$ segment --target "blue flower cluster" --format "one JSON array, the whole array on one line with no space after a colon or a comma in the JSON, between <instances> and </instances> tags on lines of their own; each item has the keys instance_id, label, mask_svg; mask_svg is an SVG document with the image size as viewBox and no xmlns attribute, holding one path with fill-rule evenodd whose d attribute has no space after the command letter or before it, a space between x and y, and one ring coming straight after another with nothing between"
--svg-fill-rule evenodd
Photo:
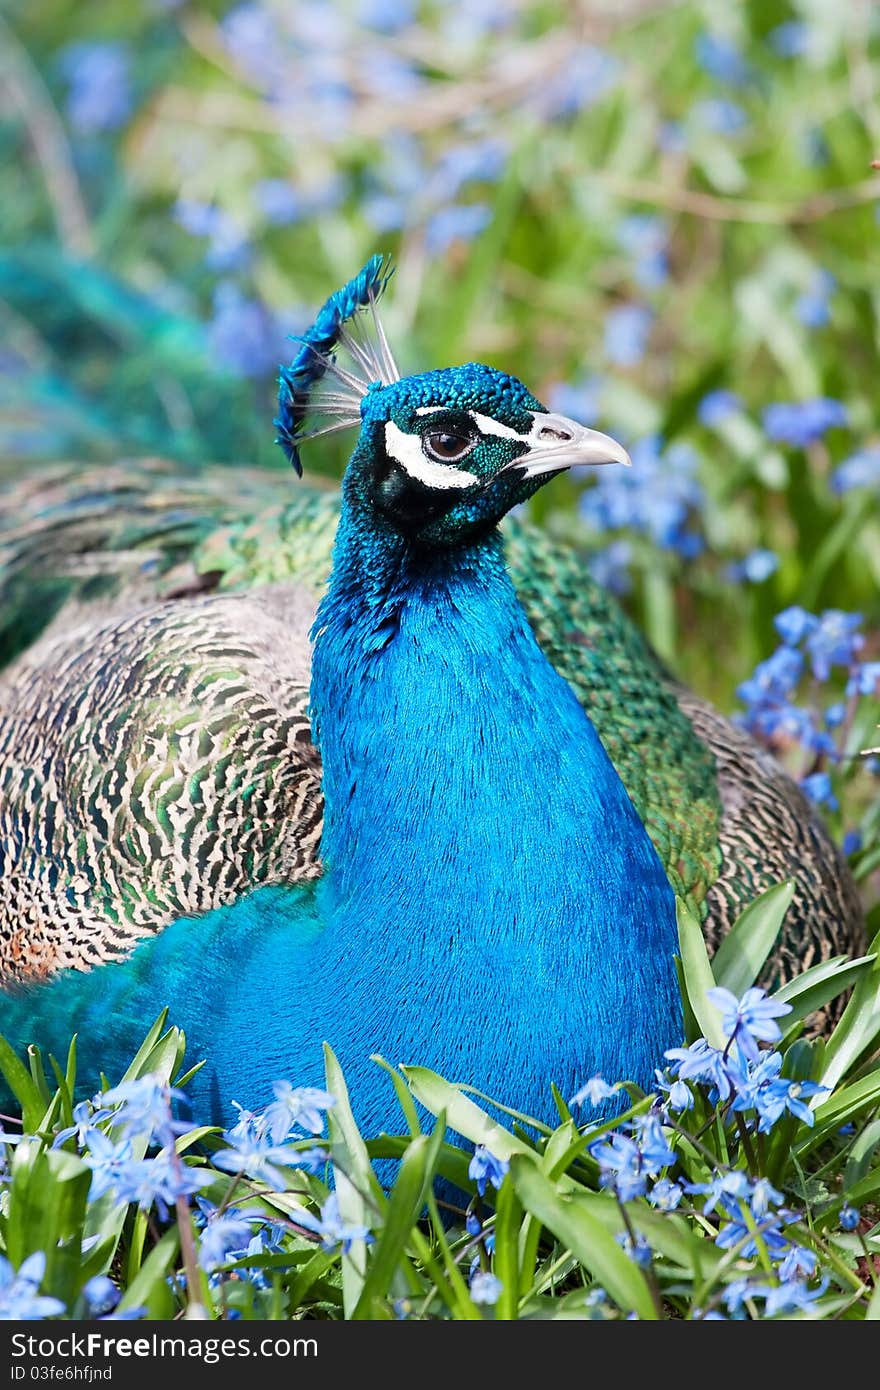
<instances>
[{"instance_id":1,"label":"blue flower cluster","mask_svg":"<svg viewBox=\"0 0 880 1390\"><path fill-rule=\"evenodd\" d=\"M858 659L865 644L861 614L829 609L818 615L795 605L779 613L773 621L782 643L774 653L759 664L751 677L736 689L747 710L738 722L778 754L798 746L807 756L802 786L812 801L834 811L837 805L829 772L817 763L839 764L843 742L861 697L874 695L880 682L880 662ZM795 704L794 698L803 678L810 676L813 692L831 680L835 672L845 673L844 700L835 690L824 708Z\"/></svg>"},{"instance_id":2,"label":"blue flower cluster","mask_svg":"<svg viewBox=\"0 0 880 1390\"><path fill-rule=\"evenodd\" d=\"M840 495L857 489L868 488L877 489L880 485L880 446L874 445L861 450L850 456L839 465L831 476L830 485L832 491Z\"/></svg>"},{"instance_id":3,"label":"blue flower cluster","mask_svg":"<svg viewBox=\"0 0 880 1390\"><path fill-rule=\"evenodd\" d=\"M0 1254L0 1320L38 1320L66 1312L64 1304L58 1299L39 1294L39 1288L45 1274L46 1258L44 1252L34 1252L23 1261L17 1271L6 1257Z\"/></svg>"},{"instance_id":4,"label":"blue flower cluster","mask_svg":"<svg viewBox=\"0 0 880 1390\"><path fill-rule=\"evenodd\" d=\"M843 427L849 422L846 407L840 402L830 397L820 397L798 402L781 402L772 404L763 411L763 422L766 433L772 441L789 445L794 448L806 448L823 437L829 429Z\"/></svg>"},{"instance_id":5,"label":"blue flower cluster","mask_svg":"<svg viewBox=\"0 0 880 1390\"><path fill-rule=\"evenodd\" d=\"M66 113L71 126L80 135L91 136L116 130L127 121L133 106L130 54L126 46L118 42L77 42L66 47L60 54L60 69L68 88Z\"/></svg>"},{"instance_id":6,"label":"blue flower cluster","mask_svg":"<svg viewBox=\"0 0 880 1390\"><path fill-rule=\"evenodd\" d=\"M636 1115L590 1145L589 1152L599 1166L599 1182L624 1203L643 1197L659 1211L674 1211L696 1197L701 1214L716 1223L715 1244L744 1260L769 1257L776 1276L775 1283L759 1272L724 1286L718 1298L732 1317L745 1317L747 1302L762 1299L765 1316L808 1307L824 1292L827 1280L811 1287L817 1268L816 1254L793 1241L788 1231L801 1217L783 1204L783 1196L765 1176L752 1176L745 1167L721 1165L707 1181L695 1182L674 1174L680 1160L675 1148L678 1113L693 1109L699 1092L729 1123L735 1119L749 1131L766 1134L786 1115L793 1115L810 1127L815 1121L809 1102L827 1089L817 1083L783 1076L781 1054L761 1046L778 1042L782 1036L778 1021L792 1006L769 997L764 990L750 987L740 999L719 986L706 993L719 1012L727 1041L723 1048L713 1047L705 1038L665 1053L670 1066L657 1074L660 1098L648 1112ZM618 1090L594 1076L573 1100L600 1104ZM642 1236L623 1238L624 1247L638 1264L649 1264L653 1254ZM854 1208L844 1208L839 1219L843 1229L853 1229L859 1218ZM716 1310L703 1316L724 1316Z\"/></svg>"},{"instance_id":7,"label":"blue flower cluster","mask_svg":"<svg viewBox=\"0 0 880 1390\"><path fill-rule=\"evenodd\" d=\"M580 503L580 513L597 532L627 529L643 534L660 548L674 551L685 559L691 559L701 553L705 544L696 524L704 502L704 493L697 476L697 456L687 445L677 443L665 449L659 436L648 436L631 449L632 469L603 469L594 474L591 485L584 491Z\"/></svg>"}]
</instances>

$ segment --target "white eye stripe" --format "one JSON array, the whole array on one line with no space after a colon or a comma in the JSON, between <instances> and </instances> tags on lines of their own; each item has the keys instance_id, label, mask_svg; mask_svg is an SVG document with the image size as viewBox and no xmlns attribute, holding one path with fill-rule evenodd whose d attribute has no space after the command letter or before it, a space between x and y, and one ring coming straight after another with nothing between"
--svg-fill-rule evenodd
<instances>
[{"instance_id":1,"label":"white eye stripe","mask_svg":"<svg viewBox=\"0 0 880 1390\"><path fill-rule=\"evenodd\" d=\"M422 452L421 436L404 433L390 420L385 423L385 452L412 478L432 488L451 489L463 489L479 483L480 479L474 474L457 468L453 465L446 465L429 461Z\"/></svg>"},{"instance_id":2,"label":"white eye stripe","mask_svg":"<svg viewBox=\"0 0 880 1390\"><path fill-rule=\"evenodd\" d=\"M526 433L521 433L482 413L470 410L464 412L473 423L475 428L482 434L529 444L534 430L534 423ZM428 406L416 408L415 414L421 416L440 412L446 408L441 406Z\"/></svg>"}]
</instances>

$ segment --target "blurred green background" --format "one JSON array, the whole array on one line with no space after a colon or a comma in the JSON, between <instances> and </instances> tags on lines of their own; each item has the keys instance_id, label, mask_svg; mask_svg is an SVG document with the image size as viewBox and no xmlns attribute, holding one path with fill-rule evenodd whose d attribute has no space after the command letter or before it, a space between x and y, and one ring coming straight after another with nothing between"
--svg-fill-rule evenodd
<instances>
[{"instance_id":1,"label":"blurred green background","mask_svg":"<svg viewBox=\"0 0 880 1390\"><path fill-rule=\"evenodd\" d=\"M877 736L880 437L878 433L878 265L880 9L866 0L533 3L529 0L258 0L235 4L197 0L11 0L0 13L0 477L15 477L54 459L106 460L158 454L197 467L245 462L278 469L279 497L298 485L272 442L274 376L319 303L377 250L393 253L397 268L385 309L385 323L404 371L479 358L519 374L546 404L617 435L633 450L635 468L558 480L530 504L542 524L584 550L593 572L616 591L681 677L750 726L804 780L870 869L876 830L871 762L858 756ZM348 440L311 445L306 469L338 477ZM814 616L799 632L773 620L796 604Z\"/></svg>"}]
</instances>

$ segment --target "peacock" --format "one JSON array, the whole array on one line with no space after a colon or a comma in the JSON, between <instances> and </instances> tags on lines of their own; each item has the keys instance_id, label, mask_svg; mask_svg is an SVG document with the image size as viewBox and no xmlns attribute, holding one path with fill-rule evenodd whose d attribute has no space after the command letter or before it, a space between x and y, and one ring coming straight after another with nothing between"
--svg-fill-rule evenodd
<instances>
[{"instance_id":1,"label":"peacock","mask_svg":"<svg viewBox=\"0 0 880 1390\"><path fill-rule=\"evenodd\" d=\"M268 470L178 472L161 459L30 472L6 488L0 559L0 1031L15 1044L62 1053L74 1031L84 1085L123 1067L162 1007L185 1029L192 1059L207 1058L188 1086L194 1113L208 1123L228 1120L231 1103L264 1104L277 1077L320 1087L324 1039L339 1055L360 1124L372 1132L395 1127L393 1092L370 1055L424 1064L521 1112L552 1118L551 1079L568 1095L596 1073L645 1085L682 1028L675 970L677 894L702 918L711 950L754 894L789 876L797 887L767 979L863 944L862 911L847 867L803 794L751 739L677 682L575 553L551 542L516 512L558 473L577 464L625 466L627 453L611 438L546 409L517 378L478 362L401 377L375 308L391 272L378 255L326 302L280 377L278 439L299 476L303 444L332 430L359 430L339 493L303 485L288 499Z\"/></svg>"}]
</instances>

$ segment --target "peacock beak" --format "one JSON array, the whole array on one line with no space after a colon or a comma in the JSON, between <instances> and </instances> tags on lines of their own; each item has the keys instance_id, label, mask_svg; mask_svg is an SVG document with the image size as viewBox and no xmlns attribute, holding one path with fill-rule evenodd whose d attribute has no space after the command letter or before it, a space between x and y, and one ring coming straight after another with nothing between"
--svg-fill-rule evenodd
<instances>
[{"instance_id":1,"label":"peacock beak","mask_svg":"<svg viewBox=\"0 0 880 1390\"><path fill-rule=\"evenodd\" d=\"M604 433L583 426L561 415L550 413L535 414L533 427L528 438L528 450L505 466L502 472L517 470L527 479L561 471L579 465L598 465L616 463L631 466L630 456L620 444Z\"/></svg>"}]
</instances>

